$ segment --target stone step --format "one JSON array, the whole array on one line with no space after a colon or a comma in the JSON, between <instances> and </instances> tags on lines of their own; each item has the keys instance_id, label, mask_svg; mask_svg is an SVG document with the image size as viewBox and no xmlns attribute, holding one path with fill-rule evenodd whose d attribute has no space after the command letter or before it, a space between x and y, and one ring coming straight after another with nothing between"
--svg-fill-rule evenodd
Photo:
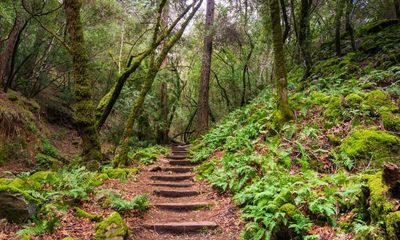
<instances>
[{"instance_id":1,"label":"stone step","mask_svg":"<svg viewBox=\"0 0 400 240\"><path fill-rule=\"evenodd\" d=\"M214 222L206 221L202 221L200 222L180 222L158 223L146 223L145 222L144 227L151 229L157 232L162 232L181 233L186 233L202 231L209 229L214 229L218 227L218 225Z\"/></svg>"},{"instance_id":2,"label":"stone step","mask_svg":"<svg viewBox=\"0 0 400 240\"><path fill-rule=\"evenodd\" d=\"M198 191L192 190L154 190L153 193L158 196L170 198L189 197L196 196L200 194Z\"/></svg>"},{"instance_id":3,"label":"stone step","mask_svg":"<svg viewBox=\"0 0 400 240\"><path fill-rule=\"evenodd\" d=\"M157 203L152 206L165 210L178 211L184 210L188 211L193 210L197 210L205 208L209 208L213 205L211 203L205 202L193 202L189 203Z\"/></svg>"},{"instance_id":4,"label":"stone step","mask_svg":"<svg viewBox=\"0 0 400 240\"><path fill-rule=\"evenodd\" d=\"M164 181L178 181L189 180L193 180L194 175L154 175L156 176L152 176L149 178L153 180Z\"/></svg>"},{"instance_id":5,"label":"stone step","mask_svg":"<svg viewBox=\"0 0 400 240\"><path fill-rule=\"evenodd\" d=\"M187 173L193 171L193 168L191 167L164 167L160 169L163 171L168 172L183 173Z\"/></svg>"},{"instance_id":6,"label":"stone step","mask_svg":"<svg viewBox=\"0 0 400 240\"><path fill-rule=\"evenodd\" d=\"M189 160L169 160L170 165L176 165L174 166L178 165L183 166L188 166L194 164Z\"/></svg>"},{"instance_id":7,"label":"stone step","mask_svg":"<svg viewBox=\"0 0 400 240\"><path fill-rule=\"evenodd\" d=\"M178 188L187 188L192 187L195 185L192 183L151 183L150 185L159 187L163 187Z\"/></svg>"},{"instance_id":8,"label":"stone step","mask_svg":"<svg viewBox=\"0 0 400 240\"><path fill-rule=\"evenodd\" d=\"M187 156L183 155L169 155L165 158L176 160L182 160L187 158Z\"/></svg>"}]
</instances>

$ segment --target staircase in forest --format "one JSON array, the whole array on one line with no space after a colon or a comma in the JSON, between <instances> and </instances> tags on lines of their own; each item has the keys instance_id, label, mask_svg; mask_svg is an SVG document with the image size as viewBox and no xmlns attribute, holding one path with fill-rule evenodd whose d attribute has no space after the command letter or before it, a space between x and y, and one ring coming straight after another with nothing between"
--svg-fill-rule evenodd
<instances>
[{"instance_id":1,"label":"staircase in forest","mask_svg":"<svg viewBox=\"0 0 400 240\"><path fill-rule=\"evenodd\" d=\"M187 146L183 145L172 145L172 154L166 157L168 161L152 169L152 173L149 177L152 193L155 197L152 203L153 208L150 221L144 224L144 227L158 233L192 233L204 231L217 228L219 226L214 222L206 220L210 218L206 212L212 208L213 203L208 201L202 195L201 189L194 183L193 165L188 158Z\"/></svg>"}]
</instances>

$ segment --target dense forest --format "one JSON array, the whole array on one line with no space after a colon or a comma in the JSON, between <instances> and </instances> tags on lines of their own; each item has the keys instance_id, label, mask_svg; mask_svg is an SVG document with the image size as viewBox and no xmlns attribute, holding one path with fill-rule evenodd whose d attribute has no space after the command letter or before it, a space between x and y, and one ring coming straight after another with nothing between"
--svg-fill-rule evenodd
<instances>
[{"instance_id":1,"label":"dense forest","mask_svg":"<svg viewBox=\"0 0 400 240\"><path fill-rule=\"evenodd\" d=\"M336 239L341 240L400 240L400 0L111 0L0 0L0 239L49 240L199 239L224 240Z\"/></svg>"}]
</instances>

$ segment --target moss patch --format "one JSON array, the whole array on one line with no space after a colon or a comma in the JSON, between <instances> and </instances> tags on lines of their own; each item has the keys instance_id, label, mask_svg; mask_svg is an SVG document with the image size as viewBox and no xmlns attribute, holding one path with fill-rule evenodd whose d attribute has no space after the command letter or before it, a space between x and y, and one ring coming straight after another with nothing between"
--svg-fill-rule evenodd
<instances>
[{"instance_id":1,"label":"moss patch","mask_svg":"<svg viewBox=\"0 0 400 240\"><path fill-rule=\"evenodd\" d=\"M362 103L363 108L369 111L370 111L371 114L376 116L385 112L396 110L397 108L392 102L390 96L383 91L381 90L375 90L366 94L366 98L365 99Z\"/></svg>"},{"instance_id":2,"label":"moss patch","mask_svg":"<svg viewBox=\"0 0 400 240\"><path fill-rule=\"evenodd\" d=\"M126 239L128 235L128 228L126 224L123 220L119 213L115 212L112 213L112 214L101 222L96 225L96 230L95 239L98 240L108 240L117 239L121 238Z\"/></svg>"},{"instance_id":3,"label":"moss patch","mask_svg":"<svg viewBox=\"0 0 400 240\"><path fill-rule=\"evenodd\" d=\"M372 223L376 223L384 219L387 214L393 211L395 205L389 201L388 197L388 193L389 189L383 182L382 177L382 172L379 172L373 175L365 175L363 179L366 179L369 192L369 206L368 211L370 215Z\"/></svg>"},{"instance_id":4,"label":"moss patch","mask_svg":"<svg viewBox=\"0 0 400 240\"><path fill-rule=\"evenodd\" d=\"M386 231L388 235L389 239L400 239L400 211L396 211L398 212L393 212L388 214L386 217Z\"/></svg>"},{"instance_id":5,"label":"moss patch","mask_svg":"<svg viewBox=\"0 0 400 240\"><path fill-rule=\"evenodd\" d=\"M74 210L77 216L80 217L89 219L89 220L97 222L102 220L103 219L99 216L94 215L89 213L82 209L78 207L75 207Z\"/></svg>"},{"instance_id":6,"label":"moss patch","mask_svg":"<svg viewBox=\"0 0 400 240\"><path fill-rule=\"evenodd\" d=\"M382 121L384 126L386 130L394 132L398 134L400 134L400 114L395 114L387 112L383 114L382 115Z\"/></svg>"},{"instance_id":7,"label":"moss patch","mask_svg":"<svg viewBox=\"0 0 400 240\"><path fill-rule=\"evenodd\" d=\"M399 160L395 158L400 154L400 138L391 134L379 130L369 129L361 129L355 131L347 137L343 141L340 146L341 151L342 151L350 157L354 159L360 163L362 162L367 164L371 161L372 166L380 167L384 161L393 160L398 162Z\"/></svg>"},{"instance_id":8,"label":"moss patch","mask_svg":"<svg viewBox=\"0 0 400 240\"><path fill-rule=\"evenodd\" d=\"M135 168L117 168L113 169L108 169L104 171L108 176L109 178L116 179L125 179L130 176L137 174L139 171L139 169Z\"/></svg>"}]
</instances>

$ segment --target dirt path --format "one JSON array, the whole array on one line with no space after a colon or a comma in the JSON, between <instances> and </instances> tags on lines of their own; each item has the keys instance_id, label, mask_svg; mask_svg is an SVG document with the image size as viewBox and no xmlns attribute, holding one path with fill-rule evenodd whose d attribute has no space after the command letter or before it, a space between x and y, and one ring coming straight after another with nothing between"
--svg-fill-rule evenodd
<instances>
[{"instance_id":1,"label":"dirt path","mask_svg":"<svg viewBox=\"0 0 400 240\"><path fill-rule=\"evenodd\" d=\"M193 166L187 156L187 151L185 146L172 146L172 152L171 156L160 158L160 161L144 170L137 176L137 183L141 185L135 190L149 194L151 205L150 210L137 222L127 224L134 227L130 239L147 240L156 239L170 240L168 239L199 240L234 240L239 239L240 230L242 226L239 216L238 210L231 201L229 197L219 195L204 183L194 181Z\"/></svg>"}]
</instances>

